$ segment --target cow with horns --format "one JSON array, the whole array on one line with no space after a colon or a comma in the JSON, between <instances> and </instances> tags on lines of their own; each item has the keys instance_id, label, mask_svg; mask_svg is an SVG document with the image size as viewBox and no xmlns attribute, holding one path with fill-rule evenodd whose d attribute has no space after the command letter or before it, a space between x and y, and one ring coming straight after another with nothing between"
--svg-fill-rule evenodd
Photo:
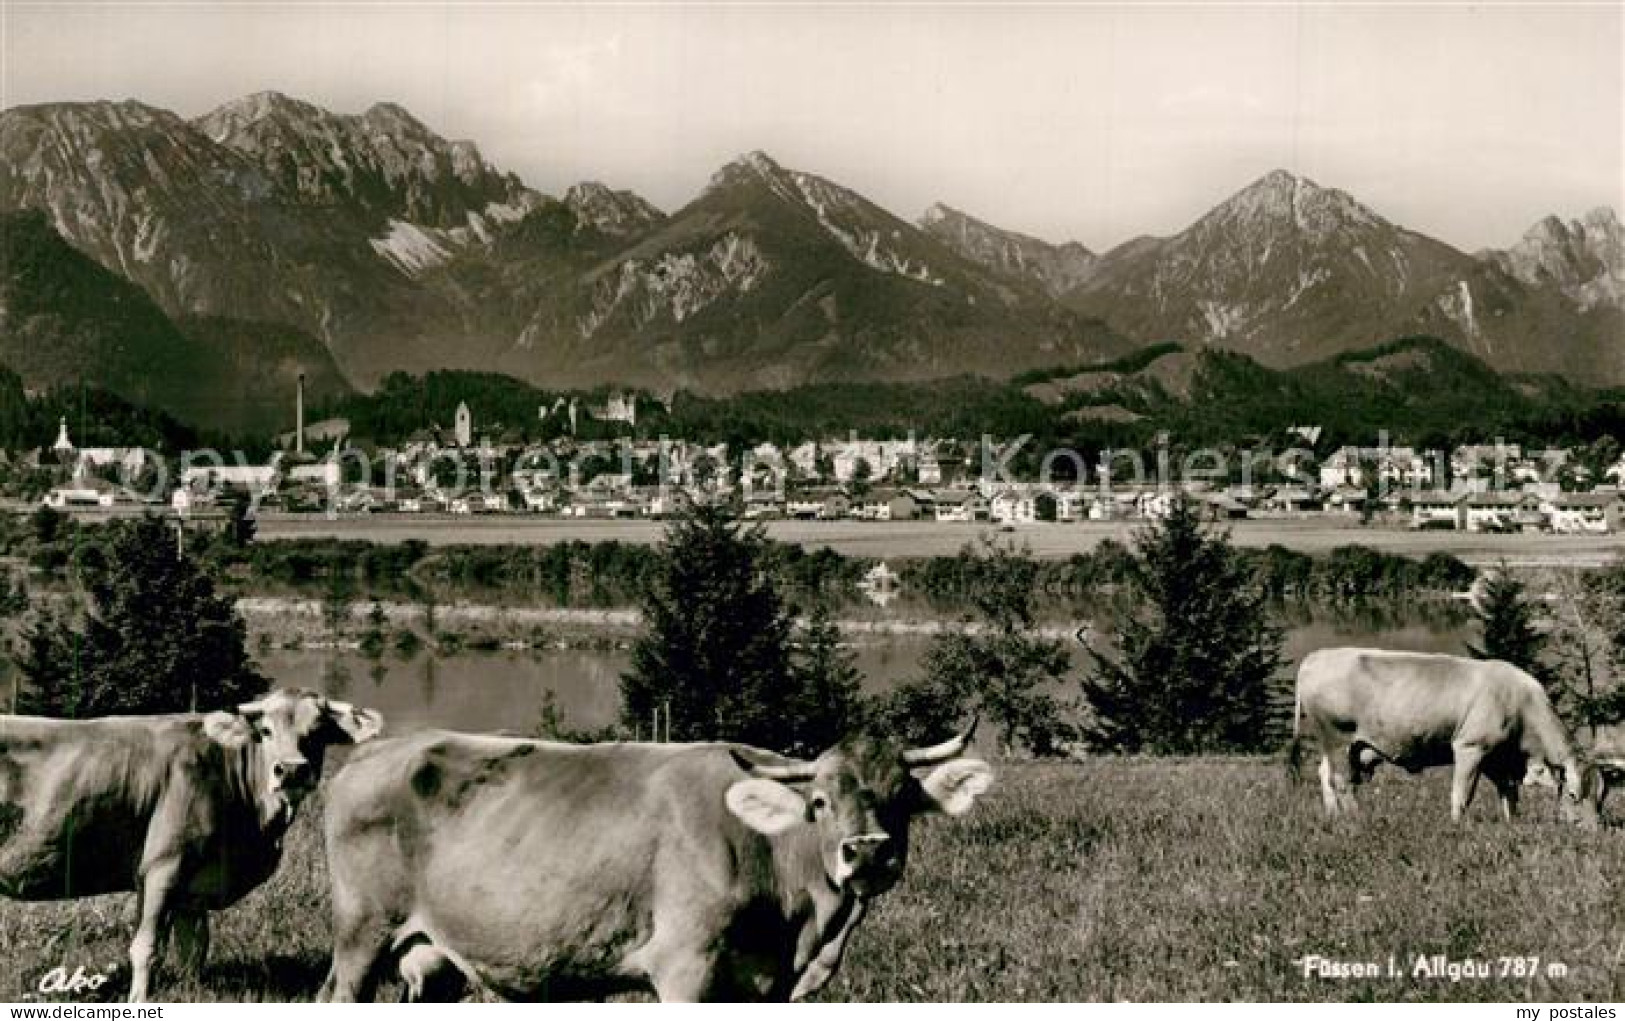
<instances>
[{"instance_id":1,"label":"cow with horns","mask_svg":"<svg viewBox=\"0 0 1625 1021\"><path fill-rule=\"evenodd\" d=\"M912 749L872 736L852 737L809 762L733 744L568 744L429 731L363 748L335 778L326 814L326 838L333 883L334 957L322 998L340 1001L368 999L390 966L399 970L409 996L421 997L443 978L507 998L572 999L643 989L665 1000L799 999L818 990L833 976L871 901L899 881L906 863L911 819L925 813L963 814L992 783L988 765L965 755L972 730L934 747Z\"/></svg>"}]
</instances>

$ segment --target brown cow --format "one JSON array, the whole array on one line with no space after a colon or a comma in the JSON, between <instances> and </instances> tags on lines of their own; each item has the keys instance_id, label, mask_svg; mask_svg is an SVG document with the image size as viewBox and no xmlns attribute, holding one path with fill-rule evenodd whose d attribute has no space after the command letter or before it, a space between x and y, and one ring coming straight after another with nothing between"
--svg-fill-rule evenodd
<instances>
[{"instance_id":1,"label":"brown cow","mask_svg":"<svg viewBox=\"0 0 1625 1021\"><path fill-rule=\"evenodd\" d=\"M963 756L970 732L937 747L909 750L873 737L849 739L808 763L737 745L569 744L428 731L375 744L358 752L331 783L325 819L334 908L334 956L323 999L369 999L385 965L393 961L416 995L433 972L451 969L484 991L511 998L580 998L636 989L652 990L661 1000L796 999L813 993L832 977L869 903L900 879L907 859L910 821L921 813L963 814L992 781L988 765Z\"/></svg>"},{"instance_id":2,"label":"brown cow","mask_svg":"<svg viewBox=\"0 0 1625 1021\"><path fill-rule=\"evenodd\" d=\"M1325 809L1332 816L1356 808L1353 792L1384 761L1414 773L1428 767L1452 764L1455 770L1451 801L1451 816L1458 821L1470 803L1480 772L1497 787L1504 817L1512 818L1529 762L1544 763L1562 789L1565 814L1572 822L1594 827L1599 821L1597 798L1600 786L1595 769L1583 760L1536 679L1507 663L1410 652L1354 648L1334 648L1318 650L1304 659L1298 671L1294 755L1301 740L1313 741L1322 752L1320 771Z\"/></svg>"},{"instance_id":3,"label":"brown cow","mask_svg":"<svg viewBox=\"0 0 1625 1021\"><path fill-rule=\"evenodd\" d=\"M0 716L0 894L19 900L56 900L134 890L138 895L138 926L130 949L132 1002L148 998L153 974L172 928L184 969L200 968L208 948L208 912L231 906L270 876L280 860L282 839L302 798L317 784L327 746L369 740L382 729L378 713L298 690L279 690L233 712L71 720Z\"/></svg>"}]
</instances>

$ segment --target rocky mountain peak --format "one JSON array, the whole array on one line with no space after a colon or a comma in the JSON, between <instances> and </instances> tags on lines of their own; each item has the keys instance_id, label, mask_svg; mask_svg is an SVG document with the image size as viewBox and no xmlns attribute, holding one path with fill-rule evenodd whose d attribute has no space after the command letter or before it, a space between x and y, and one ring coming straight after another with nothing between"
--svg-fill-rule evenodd
<instances>
[{"instance_id":1,"label":"rocky mountain peak","mask_svg":"<svg viewBox=\"0 0 1625 1021\"><path fill-rule=\"evenodd\" d=\"M472 142L445 140L396 103L379 102L359 115L340 114L275 92L260 92L228 103L193 122L210 139L251 159L269 179L300 200L320 205L349 207L371 221L401 219L435 227L457 227L491 203L511 202L523 188L515 179L505 178L490 167Z\"/></svg>"},{"instance_id":2,"label":"rocky mountain peak","mask_svg":"<svg viewBox=\"0 0 1625 1021\"><path fill-rule=\"evenodd\" d=\"M170 128L184 123L174 113L134 100L98 101L46 104L14 107L0 112L0 119L11 123L32 122L48 125L55 130L82 136L89 132L110 132L157 127Z\"/></svg>"},{"instance_id":3,"label":"rocky mountain peak","mask_svg":"<svg viewBox=\"0 0 1625 1021\"><path fill-rule=\"evenodd\" d=\"M1540 244L1557 244L1566 243L1569 237L1569 230L1563 220L1554 215L1547 215L1531 226L1524 234L1522 240Z\"/></svg>"},{"instance_id":4,"label":"rocky mountain peak","mask_svg":"<svg viewBox=\"0 0 1625 1021\"><path fill-rule=\"evenodd\" d=\"M738 157L726 164L713 174L709 185L710 189L732 186L758 181L774 182L783 178L786 173L785 169L766 153L760 150L754 150Z\"/></svg>"},{"instance_id":5,"label":"rocky mountain peak","mask_svg":"<svg viewBox=\"0 0 1625 1021\"><path fill-rule=\"evenodd\" d=\"M1609 206L1599 206L1590 210L1582 217L1582 221L1589 226L1618 229L1621 225L1615 210Z\"/></svg>"},{"instance_id":6,"label":"rocky mountain peak","mask_svg":"<svg viewBox=\"0 0 1625 1021\"><path fill-rule=\"evenodd\" d=\"M1293 229L1318 240L1324 240L1342 231L1385 227L1382 219L1341 190L1322 187L1311 180L1283 169L1276 169L1244 188L1199 220L1192 230L1213 229L1247 231Z\"/></svg>"},{"instance_id":7,"label":"rocky mountain peak","mask_svg":"<svg viewBox=\"0 0 1625 1021\"><path fill-rule=\"evenodd\" d=\"M1625 307L1625 232L1611 207L1596 207L1575 220L1566 221L1552 214L1542 218L1528 229L1517 244L1505 251L1493 251L1480 256L1528 286L1554 285L1585 311L1601 306Z\"/></svg>"},{"instance_id":8,"label":"rocky mountain peak","mask_svg":"<svg viewBox=\"0 0 1625 1021\"><path fill-rule=\"evenodd\" d=\"M1248 190L1255 189L1268 192L1291 193L1304 186L1317 187L1314 183L1284 168L1275 168L1261 177L1250 186Z\"/></svg>"},{"instance_id":9,"label":"rocky mountain peak","mask_svg":"<svg viewBox=\"0 0 1625 1021\"><path fill-rule=\"evenodd\" d=\"M597 181L585 181L572 186L565 192L564 203L575 214L578 224L591 227L606 235L623 236L635 233L661 221L665 217L656 207L631 191L612 189Z\"/></svg>"},{"instance_id":10,"label":"rocky mountain peak","mask_svg":"<svg viewBox=\"0 0 1625 1021\"><path fill-rule=\"evenodd\" d=\"M920 228L962 256L1007 278L1033 284L1052 296L1058 296L1070 290L1087 278L1096 260L1095 255L1079 243L1071 242L1057 246L1033 237L996 227L938 201L924 212L918 222Z\"/></svg>"},{"instance_id":11,"label":"rocky mountain peak","mask_svg":"<svg viewBox=\"0 0 1625 1021\"><path fill-rule=\"evenodd\" d=\"M380 101L369 107L361 116L364 121L377 125L390 127L414 133L433 134L426 126L405 108L396 103L388 101Z\"/></svg>"},{"instance_id":12,"label":"rocky mountain peak","mask_svg":"<svg viewBox=\"0 0 1625 1021\"><path fill-rule=\"evenodd\" d=\"M256 126L274 122L287 130L303 131L320 122L333 119L333 115L311 104L274 91L262 91L228 102L196 119L193 123L216 143L241 149L257 147L271 133L255 130Z\"/></svg>"}]
</instances>

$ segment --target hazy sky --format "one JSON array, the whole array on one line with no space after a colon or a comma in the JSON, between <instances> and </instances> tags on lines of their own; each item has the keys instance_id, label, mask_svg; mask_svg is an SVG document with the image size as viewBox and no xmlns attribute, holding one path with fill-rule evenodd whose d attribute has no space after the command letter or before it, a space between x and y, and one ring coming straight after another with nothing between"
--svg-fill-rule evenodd
<instances>
[{"instance_id":1,"label":"hazy sky","mask_svg":"<svg viewBox=\"0 0 1625 1021\"><path fill-rule=\"evenodd\" d=\"M587 177L634 189L670 211L694 196L721 163L752 148L855 188L910 220L937 199L1003 226L1103 249L1140 233L1171 234L1240 186L1279 165L1349 191L1383 215L1467 249L1511 244L1538 216L1625 204L1621 5L1245 6L610 6L438 4L33 5L0 0L0 104L134 97L192 117L245 93L272 88L347 113L384 98L399 102L445 136L474 139L491 161L547 192Z\"/></svg>"}]
</instances>

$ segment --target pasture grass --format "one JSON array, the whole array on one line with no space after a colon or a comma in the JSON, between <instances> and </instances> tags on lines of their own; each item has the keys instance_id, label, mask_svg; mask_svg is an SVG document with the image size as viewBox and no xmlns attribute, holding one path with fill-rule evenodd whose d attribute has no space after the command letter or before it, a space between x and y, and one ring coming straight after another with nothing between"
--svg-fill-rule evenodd
<instances>
[{"instance_id":1,"label":"pasture grass","mask_svg":"<svg viewBox=\"0 0 1625 1021\"><path fill-rule=\"evenodd\" d=\"M835 1000L1459 1000L1618 1001L1625 996L1625 830L1582 833L1557 823L1552 792L1529 790L1522 820L1500 823L1487 785L1463 826L1448 822L1448 770L1414 778L1386 769L1365 792L1364 815L1357 823L1325 823L1312 780L1292 787L1277 762L1261 759L1097 760L1075 763L1007 763L994 788L968 817L919 823L906 880L878 903L823 998ZM213 957L200 981L160 981L159 996L192 1001L309 999L325 975L329 945L326 879L313 803L292 829L283 866L272 880L232 910L216 915ZM35 990L42 974L57 966L118 973L93 999L123 993L132 896L54 904L0 903L0 1000L43 999ZM1397 962L1401 978L1305 979L1299 961L1308 953L1344 961ZM1411 976L1416 955L1488 961L1495 976L1456 982ZM1533 976L1500 977L1501 957L1539 956Z\"/></svg>"}]
</instances>

